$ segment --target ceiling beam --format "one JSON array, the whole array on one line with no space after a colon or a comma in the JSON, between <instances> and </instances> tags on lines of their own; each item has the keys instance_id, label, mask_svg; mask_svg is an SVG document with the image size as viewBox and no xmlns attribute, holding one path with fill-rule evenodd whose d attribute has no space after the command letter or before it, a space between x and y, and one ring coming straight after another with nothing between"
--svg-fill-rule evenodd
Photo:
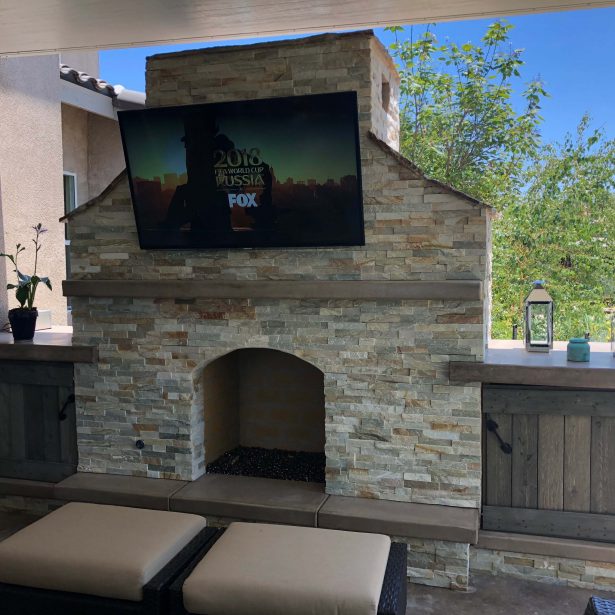
<instances>
[{"instance_id":1,"label":"ceiling beam","mask_svg":"<svg viewBox=\"0 0 615 615\"><path fill-rule=\"evenodd\" d=\"M0 8L0 55L39 53L52 53L63 51L239 39L315 32L358 29L391 25L485 18L541 12L607 7L615 5L615 0L594 0L583 2L570 0L280 0L2 0Z\"/></svg>"}]
</instances>

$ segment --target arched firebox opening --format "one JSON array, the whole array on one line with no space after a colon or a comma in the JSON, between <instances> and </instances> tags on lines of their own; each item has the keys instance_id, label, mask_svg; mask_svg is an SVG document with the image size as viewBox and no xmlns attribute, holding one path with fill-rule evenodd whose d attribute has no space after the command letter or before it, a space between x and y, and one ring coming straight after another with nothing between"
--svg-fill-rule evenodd
<instances>
[{"instance_id":1,"label":"arched firebox opening","mask_svg":"<svg viewBox=\"0 0 615 615\"><path fill-rule=\"evenodd\" d=\"M324 376L321 371L307 362L287 353L270 349L249 348L237 350L218 358L205 367L201 380L204 403L205 454L206 472L316 482L325 482L325 421Z\"/></svg>"}]
</instances>

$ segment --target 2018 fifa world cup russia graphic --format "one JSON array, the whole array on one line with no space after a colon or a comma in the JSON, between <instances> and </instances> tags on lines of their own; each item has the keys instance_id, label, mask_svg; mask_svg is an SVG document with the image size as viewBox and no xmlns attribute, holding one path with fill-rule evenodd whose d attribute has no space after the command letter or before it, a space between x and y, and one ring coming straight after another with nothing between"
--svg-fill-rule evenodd
<instances>
[{"instance_id":1,"label":"2018 fifa world cup russia graphic","mask_svg":"<svg viewBox=\"0 0 615 615\"><path fill-rule=\"evenodd\" d=\"M254 146L249 151L233 148L226 151L221 149L214 151L214 166L217 188L227 193L228 203L231 213L231 223L234 230L274 229L275 218L272 200L273 172L270 166L263 162L260 150Z\"/></svg>"}]
</instances>

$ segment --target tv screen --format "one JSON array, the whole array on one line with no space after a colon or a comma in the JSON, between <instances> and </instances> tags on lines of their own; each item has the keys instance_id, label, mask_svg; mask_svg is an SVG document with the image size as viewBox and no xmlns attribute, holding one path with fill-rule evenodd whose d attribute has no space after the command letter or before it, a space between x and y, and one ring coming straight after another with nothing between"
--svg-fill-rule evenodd
<instances>
[{"instance_id":1,"label":"tv screen","mask_svg":"<svg viewBox=\"0 0 615 615\"><path fill-rule=\"evenodd\" d=\"M132 198L141 248L169 249L363 245L364 239L356 92L341 93L125 111L118 113L130 183Z\"/></svg>"}]
</instances>

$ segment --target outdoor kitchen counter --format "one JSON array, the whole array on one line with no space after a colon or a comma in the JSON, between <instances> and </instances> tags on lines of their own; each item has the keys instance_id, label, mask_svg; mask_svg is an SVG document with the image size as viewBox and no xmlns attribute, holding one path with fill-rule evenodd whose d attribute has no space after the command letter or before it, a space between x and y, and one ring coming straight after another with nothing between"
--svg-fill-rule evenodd
<instances>
[{"instance_id":1,"label":"outdoor kitchen counter","mask_svg":"<svg viewBox=\"0 0 615 615\"><path fill-rule=\"evenodd\" d=\"M0 360L9 361L13 360L22 361L51 362L86 363L97 362L97 349L87 346L75 346L72 342L72 327L55 327L49 330L37 331L32 341L14 343L11 333L0 333Z\"/></svg>"},{"instance_id":2,"label":"outdoor kitchen counter","mask_svg":"<svg viewBox=\"0 0 615 615\"><path fill-rule=\"evenodd\" d=\"M493 383L500 384L585 388L590 389L615 389L615 358L610 351L610 343L591 343L591 353L590 362L584 363L568 362L566 356L566 342L555 342L553 351L546 353L535 353L525 351L522 341L493 340L486 351L484 362L450 362L450 381Z\"/></svg>"}]
</instances>

